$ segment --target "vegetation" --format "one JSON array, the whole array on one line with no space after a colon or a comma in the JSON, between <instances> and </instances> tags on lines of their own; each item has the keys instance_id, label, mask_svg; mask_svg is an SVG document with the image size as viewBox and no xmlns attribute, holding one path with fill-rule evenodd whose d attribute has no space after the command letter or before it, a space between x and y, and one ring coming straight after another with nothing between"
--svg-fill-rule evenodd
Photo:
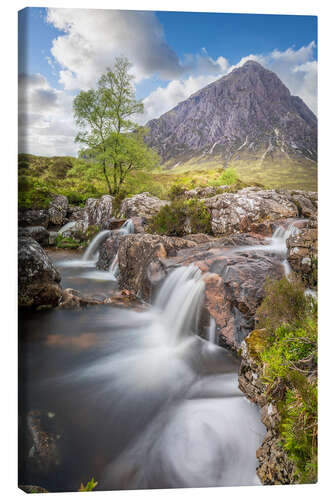
<instances>
[{"instance_id":1,"label":"vegetation","mask_svg":"<svg viewBox=\"0 0 333 500\"><path fill-rule=\"evenodd\" d=\"M262 380L265 385L267 398L276 400L281 420L280 426L281 444L295 466L297 482L304 483L316 482L317 474L317 304L311 296L304 295L304 285L294 277L290 282L284 277L281 281L269 281L266 286L265 297L257 312L259 330L261 334L256 346L256 352L262 368Z\"/></svg>"},{"instance_id":2,"label":"vegetation","mask_svg":"<svg viewBox=\"0 0 333 500\"><path fill-rule=\"evenodd\" d=\"M201 201L194 199L189 200L177 199L170 203L170 205L166 205L160 209L159 213L153 217L148 228L149 232L163 235L176 236L182 236L189 233L211 233L211 217L209 212Z\"/></svg>"},{"instance_id":3,"label":"vegetation","mask_svg":"<svg viewBox=\"0 0 333 500\"><path fill-rule=\"evenodd\" d=\"M93 491L98 484L98 482L94 480L94 477L84 486L82 482L78 491L80 492L84 492Z\"/></svg>"},{"instance_id":4,"label":"vegetation","mask_svg":"<svg viewBox=\"0 0 333 500\"><path fill-rule=\"evenodd\" d=\"M133 77L129 74L130 64L126 58L117 58L113 71L109 70L98 80L98 86L96 90L82 91L75 97L73 106L75 120L81 131L76 138L76 142L82 143L87 148L81 152L81 156L88 155L102 170L109 194L114 195L118 194L128 174L135 169L143 169L148 170L158 165L158 155L144 144L144 129L137 126L133 120L134 116L143 112L143 104L135 100L135 93L131 81Z\"/></svg>"}]
</instances>

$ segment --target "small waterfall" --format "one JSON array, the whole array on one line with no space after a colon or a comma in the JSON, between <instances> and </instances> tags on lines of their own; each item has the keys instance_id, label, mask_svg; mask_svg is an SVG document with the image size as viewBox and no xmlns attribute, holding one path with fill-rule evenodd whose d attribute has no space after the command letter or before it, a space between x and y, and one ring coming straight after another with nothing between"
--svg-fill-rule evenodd
<instances>
[{"instance_id":1,"label":"small waterfall","mask_svg":"<svg viewBox=\"0 0 333 500\"><path fill-rule=\"evenodd\" d=\"M109 230L103 230L96 235L90 243L85 252L82 258L83 261L89 261L94 260L96 259L99 247L104 240L110 235L111 231Z\"/></svg>"},{"instance_id":2,"label":"small waterfall","mask_svg":"<svg viewBox=\"0 0 333 500\"><path fill-rule=\"evenodd\" d=\"M201 271L194 265L177 268L167 278L163 284L154 302L154 306L162 312L158 320L163 323L166 329L170 332L169 337L175 342L185 335L194 334L198 332L199 323L202 303L203 301L205 285L201 277Z\"/></svg>"},{"instance_id":3,"label":"small waterfall","mask_svg":"<svg viewBox=\"0 0 333 500\"><path fill-rule=\"evenodd\" d=\"M128 219L121 227L118 231L118 234L126 235L129 234L133 234L134 232L134 225L131 219ZM118 253L119 252L117 252L109 268L109 271L116 279L119 274Z\"/></svg>"},{"instance_id":4,"label":"small waterfall","mask_svg":"<svg viewBox=\"0 0 333 500\"><path fill-rule=\"evenodd\" d=\"M216 342L216 324L215 320L211 315L210 317L210 322L208 330L208 340L211 344L215 344Z\"/></svg>"},{"instance_id":5,"label":"small waterfall","mask_svg":"<svg viewBox=\"0 0 333 500\"><path fill-rule=\"evenodd\" d=\"M274 232L272 236L271 243L271 249L277 253L286 254L287 250L287 244L286 246L287 239L291 236L296 234L299 232L298 228L291 224L287 227L279 226Z\"/></svg>"}]
</instances>

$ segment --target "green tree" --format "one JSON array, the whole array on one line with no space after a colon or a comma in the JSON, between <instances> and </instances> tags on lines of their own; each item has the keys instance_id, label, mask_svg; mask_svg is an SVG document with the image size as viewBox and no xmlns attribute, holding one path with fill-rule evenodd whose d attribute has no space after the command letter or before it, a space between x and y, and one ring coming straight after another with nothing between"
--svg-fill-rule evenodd
<instances>
[{"instance_id":1,"label":"green tree","mask_svg":"<svg viewBox=\"0 0 333 500\"><path fill-rule=\"evenodd\" d=\"M143 128L136 125L134 119L138 114L143 112L143 104L136 100L132 81L133 77L129 74L130 64L126 58L117 58L113 70L109 70L99 79L97 89L91 89L87 91L82 91L75 97L73 105L75 122L81 130L74 140L86 146L86 154L93 158L102 168L103 174L106 181L109 193L114 195L118 194L127 174L134 169L151 168L157 164L158 156L145 145L143 138L145 132Z\"/></svg>"}]
</instances>

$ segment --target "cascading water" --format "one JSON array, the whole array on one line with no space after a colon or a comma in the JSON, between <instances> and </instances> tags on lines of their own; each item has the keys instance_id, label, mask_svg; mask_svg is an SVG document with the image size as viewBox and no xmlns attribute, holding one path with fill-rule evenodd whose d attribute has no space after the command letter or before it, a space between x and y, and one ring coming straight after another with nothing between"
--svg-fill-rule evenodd
<instances>
[{"instance_id":1,"label":"cascading water","mask_svg":"<svg viewBox=\"0 0 333 500\"><path fill-rule=\"evenodd\" d=\"M210 317L210 322L208 330L208 340L211 344L215 344L216 340L216 324L215 320L211 315Z\"/></svg>"},{"instance_id":2,"label":"cascading water","mask_svg":"<svg viewBox=\"0 0 333 500\"><path fill-rule=\"evenodd\" d=\"M66 377L66 382L85 388L90 394L80 396L86 401L88 397L96 415L100 415L99 404L103 404L103 421L96 426L105 426L104 442L108 440L114 453L99 479L102 489L123 489L244 485L259 484L255 471L257 463L255 454L264 433L257 408L246 400L238 388L238 362L227 351L204 340L197 335L202 302L204 297L204 282L199 269L192 265L177 268L167 277L157 295L152 308L145 312L113 310L105 319L105 328L112 324L112 332L104 339L101 353L83 367ZM213 321L209 327L213 332Z\"/></svg>"},{"instance_id":3,"label":"cascading water","mask_svg":"<svg viewBox=\"0 0 333 500\"><path fill-rule=\"evenodd\" d=\"M96 235L90 243L85 252L82 258L83 261L92 261L97 259L98 253L99 248L103 241L107 239L107 237L111 234L111 230L103 230Z\"/></svg>"},{"instance_id":4,"label":"cascading water","mask_svg":"<svg viewBox=\"0 0 333 500\"><path fill-rule=\"evenodd\" d=\"M131 219L128 219L122 226L118 231L118 234L122 234L124 235L129 234L133 234L134 232L134 225ZM118 256L118 252L117 252L110 266L109 271L113 278L116 280L119 274Z\"/></svg>"}]
</instances>

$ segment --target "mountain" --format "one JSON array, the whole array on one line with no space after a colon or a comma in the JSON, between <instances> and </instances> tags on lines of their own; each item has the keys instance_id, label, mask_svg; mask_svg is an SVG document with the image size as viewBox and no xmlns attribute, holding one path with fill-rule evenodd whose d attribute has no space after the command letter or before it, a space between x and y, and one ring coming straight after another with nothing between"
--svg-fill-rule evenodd
<instances>
[{"instance_id":1,"label":"mountain","mask_svg":"<svg viewBox=\"0 0 333 500\"><path fill-rule=\"evenodd\" d=\"M232 164L241 167L244 161L248 167L252 162L258 166L273 163L293 165L312 165L313 171L317 161L317 118L300 97L293 96L276 74L253 61L248 62L200 90L157 119L147 122L148 132L147 143L159 152L166 167L172 168L195 159L196 165L214 161L224 167Z\"/></svg>"}]
</instances>

